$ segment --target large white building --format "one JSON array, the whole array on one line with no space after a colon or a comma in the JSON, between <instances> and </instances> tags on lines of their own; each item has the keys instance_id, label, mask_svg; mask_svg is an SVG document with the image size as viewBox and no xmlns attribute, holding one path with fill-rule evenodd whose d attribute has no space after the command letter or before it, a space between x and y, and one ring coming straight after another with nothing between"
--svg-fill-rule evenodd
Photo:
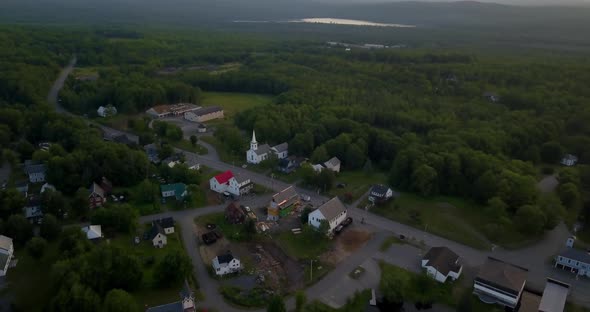
<instances>
[{"instance_id":1,"label":"large white building","mask_svg":"<svg viewBox=\"0 0 590 312\"><path fill-rule=\"evenodd\" d=\"M314 227L319 229L320 225L323 220L327 221L329 226L329 231L331 232L341 223L347 218L347 210L343 203L339 199L338 197L334 197L309 214L308 220L308 224Z\"/></svg>"},{"instance_id":2,"label":"large white building","mask_svg":"<svg viewBox=\"0 0 590 312\"><path fill-rule=\"evenodd\" d=\"M241 263L239 259L233 257L233 255L229 253L215 257L212 261L212 265L216 275L223 275L232 273L237 272L241 269Z\"/></svg>"},{"instance_id":3,"label":"large white building","mask_svg":"<svg viewBox=\"0 0 590 312\"><path fill-rule=\"evenodd\" d=\"M524 268L490 257L488 257L487 261L482 265L474 281L474 294L478 296L481 301L485 303L501 305L510 309L514 309L517 307L525 287L528 270Z\"/></svg>"},{"instance_id":4,"label":"large white building","mask_svg":"<svg viewBox=\"0 0 590 312\"><path fill-rule=\"evenodd\" d=\"M283 159L288 157L288 143L282 143L275 146L271 147L267 144L264 144L259 146L255 134L254 130L252 134L252 139L250 143L250 148L247 152L246 159L248 163L257 164L263 161L268 159L273 155L279 159Z\"/></svg>"}]
</instances>

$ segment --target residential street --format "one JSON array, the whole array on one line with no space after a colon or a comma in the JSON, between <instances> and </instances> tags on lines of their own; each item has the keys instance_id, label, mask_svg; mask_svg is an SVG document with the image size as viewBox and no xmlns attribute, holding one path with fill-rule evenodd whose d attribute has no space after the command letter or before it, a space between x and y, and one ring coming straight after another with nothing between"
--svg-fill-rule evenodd
<instances>
[{"instance_id":1,"label":"residential street","mask_svg":"<svg viewBox=\"0 0 590 312\"><path fill-rule=\"evenodd\" d=\"M519 250L511 251L497 248L493 251L481 251L428 233L423 231L350 206L349 213L358 223L363 218L367 226L374 229L375 235L365 246L341 263L321 281L306 290L309 299L319 299L334 305L341 305L355 290L369 286L373 287L378 284L379 274L374 272L357 281L346 276L357 266L363 264L368 265L376 258L395 263L412 263L416 258L416 250L403 248L394 253L379 253L379 246L385 237L402 234L409 238L414 238L428 246L447 246L460 256L466 265L474 267L483 263L487 256L491 256L526 267L529 271L527 284L542 291L546 277L555 277L572 285L571 299L580 304L590 307L590 280L575 280L572 275L552 268L549 263L552 256L565 246L565 240L570 234L564 224L560 224L557 228L547 234L544 239L529 247ZM210 278L199 254L193 219L198 216L223 211L225 205L163 213L142 217L140 222L148 222L158 217L172 216L182 228L182 235L185 247L193 262L195 274L200 286L200 290L205 296L205 301L198 304L202 306L211 307L224 312L243 311L225 303L218 291L218 282ZM250 178L252 182L262 185L275 191L279 191L289 186L288 184L242 168L221 162L215 153L203 156L179 150L185 153L187 161L196 162L219 171L231 170L237 175ZM75 64L75 56L69 66L63 70L48 96L48 102L56 104L57 112L66 113L56 100L60 88ZM299 192L312 195L312 203L316 206L330 199L298 187ZM249 197L242 203L254 206L259 205L264 198ZM119 133L123 132L100 125L103 130ZM290 308L294 307L294 301L291 297L287 302ZM138 136L127 133L132 140ZM209 150L214 150L212 146L203 144Z\"/></svg>"}]
</instances>

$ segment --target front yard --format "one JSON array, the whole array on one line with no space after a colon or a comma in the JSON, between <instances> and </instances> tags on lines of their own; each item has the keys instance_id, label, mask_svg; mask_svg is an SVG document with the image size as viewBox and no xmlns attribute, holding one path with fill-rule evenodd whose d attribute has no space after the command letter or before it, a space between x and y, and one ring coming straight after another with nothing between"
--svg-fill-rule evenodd
<instances>
[{"instance_id":1,"label":"front yard","mask_svg":"<svg viewBox=\"0 0 590 312\"><path fill-rule=\"evenodd\" d=\"M374 184L382 184L386 183L387 179L386 175L383 173L367 173L363 171L344 171L336 175L334 188L328 192L330 196L338 196L347 203L351 203L362 197L366 193L367 193Z\"/></svg>"}]
</instances>

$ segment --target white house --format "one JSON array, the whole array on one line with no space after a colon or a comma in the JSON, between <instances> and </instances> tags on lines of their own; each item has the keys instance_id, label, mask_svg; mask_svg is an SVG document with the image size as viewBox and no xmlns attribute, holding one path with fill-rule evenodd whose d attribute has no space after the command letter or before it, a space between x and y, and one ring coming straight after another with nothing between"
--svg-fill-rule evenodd
<instances>
[{"instance_id":1,"label":"white house","mask_svg":"<svg viewBox=\"0 0 590 312\"><path fill-rule=\"evenodd\" d=\"M570 154L566 154L562 159L560 163L563 165L568 166L572 166L576 165L578 161L578 157L574 155Z\"/></svg>"},{"instance_id":2,"label":"white house","mask_svg":"<svg viewBox=\"0 0 590 312\"><path fill-rule=\"evenodd\" d=\"M5 276L13 256L14 252L14 248L12 239L3 235L0 235L0 276Z\"/></svg>"},{"instance_id":3,"label":"white house","mask_svg":"<svg viewBox=\"0 0 590 312\"><path fill-rule=\"evenodd\" d=\"M101 106L97 109L97 112L98 116L103 117L113 116L117 114L117 110L115 106L109 105L105 106L107 107Z\"/></svg>"},{"instance_id":4,"label":"white house","mask_svg":"<svg viewBox=\"0 0 590 312\"><path fill-rule=\"evenodd\" d=\"M347 210L343 203L339 199L338 197L334 197L322 205L317 209L309 214L308 221L309 225L319 229L322 220L327 220L329 227L329 231L331 232L343 221L347 218Z\"/></svg>"},{"instance_id":5,"label":"white house","mask_svg":"<svg viewBox=\"0 0 590 312\"><path fill-rule=\"evenodd\" d=\"M210 179L210 189L215 192L219 193L228 192L231 194L238 196L246 194L252 189L254 185L249 178L238 177L234 176L232 172L228 170Z\"/></svg>"},{"instance_id":6,"label":"white house","mask_svg":"<svg viewBox=\"0 0 590 312\"><path fill-rule=\"evenodd\" d=\"M340 167L341 163L339 159L336 157L334 157L324 163L324 167L332 171L337 173L340 172Z\"/></svg>"},{"instance_id":7,"label":"white house","mask_svg":"<svg viewBox=\"0 0 590 312\"><path fill-rule=\"evenodd\" d=\"M524 268L490 257L488 257L487 261L482 265L474 281L474 289L473 293L478 296L481 301L488 304L497 304L512 309L516 308L523 292L526 282L528 270Z\"/></svg>"},{"instance_id":8,"label":"white house","mask_svg":"<svg viewBox=\"0 0 590 312\"><path fill-rule=\"evenodd\" d=\"M284 159L288 157L288 144L289 143L286 142L282 143L272 147L271 149L275 156L279 159Z\"/></svg>"},{"instance_id":9,"label":"white house","mask_svg":"<svg viewBox=\"0 0 590 312\"><path fill-rule=\"evenodd\" d=\"M46 165L42 164L33 162L35 161L27 160L25 163L24 170L27 175L28 175L30 183L45 182Z\"/></svg>"},{"instance_id":10,"label":"white house","mask_svg":"<svg viewBox=\"0 0 590 312\"><path fill-rule=\"evenodd\" d=\"M258 147L258 141L257 143L255 133L253 130L252 139L250 143L250 148L247 152L247 163L257 164L269 158L270 151L270 147L268 144L264 144Z\"/></svg>"},{"instance_id":11,"label":"white house","mask_svg":"<svg viewBox=\"0 0 590 312\"><path fill-rule=\"evenodd\" d=\"M446 247L433 247L426 253L421 262L422 268L426 269L426 274L441 283L445 283L449 278L454 281L458 279L462 272L462 266L459 262L459 256Z\"/></svg>"},{"instance_id":12,"label":"white house","mask_svg":"<svg viewBox=\"0 0 590 312\"><path fill-rule=\"evenodd\" d=\"M241 268L241 263L239 259L233 257L233 255L229 253L215 257L212 261L212 265L214 270L216 274L221 276L227 274L238 272Z\"/></svg>"},{"instance_id":13,"label":"white house","mask_svg":"<svg viewBox=\"0 0 590 312\"><path fill-rule=\"evenodd\" d=\"M251 189L252 189L254 185L251 181L250 179L238 176L235 176L229 180L229 185L227 189L228 192L234 195L239 196L249 193Z\"/></svg>"},{"instance_id":14,"label":"white house","mask_svg":"<svg viewBox=\"0 0 590 312\"><path fill-rule=\"evenodd\" d=\"M167 245L167 240L166 233L164 229L159 223L155 222L154 222L149 232L148 233L148 237L147 237L152 243L154 247L158 248L162 248Z\"/></svg>"},{"instance_id":15,"label":"white house","mask_svg":"<svg viewBox=\"0 0 590 312\"><path fill-rule=\"evenodd\" d=\"M393 197L393 190L390 188L386 186L379 184L373 186L370 190L368 200L374 203L381 203L386 201Z\"/></svg>"},{"instance_id":16,"label":"white house","mask_svg":"<svg viewBox=\"0 0 590 312\"><path fill-rule=\"evenodd\" d=\"M101 239L103 236L101 225L88 225L90 226L83 227L81 231L85 233L88 240L92 240Z\"/></svg>"},{"instance_id":17,"label":"white house","mask_svg":"<svg viewBox=\"0 0 590 312\"><path fill-rule=\"evenodd\" d=\"M326 168L323 165L319 164L312 164L311 166L315 173L321 173L322 170Z\"/></svg>"},{"instance_id":18,"label":"white house","mask_svg":"<svg viewBox=\"0 0 590 312\"><path fill-rule=\"evenodd\" d=\"M228 189L230 184L230 180L234 178L233 173L229 170L227 171L217 175L210 179L210 189L215 192L220 193L226 192Z\"/></svg>"}]
</instances>

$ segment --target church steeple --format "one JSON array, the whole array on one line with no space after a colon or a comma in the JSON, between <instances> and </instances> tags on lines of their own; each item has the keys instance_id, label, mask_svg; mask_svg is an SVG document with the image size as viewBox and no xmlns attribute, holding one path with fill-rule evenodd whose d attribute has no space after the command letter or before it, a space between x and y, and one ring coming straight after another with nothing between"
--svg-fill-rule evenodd
<instances>
[{"instance_id":1,"label":"church steeple","mask_svg":"<svg viewBox=\"0 0 590 312\"><path fill-rule=\"evenodd\" d=\"M252 140L250 145L250 149L254 151L258 149L257 148L258 144L256 140L255 131L253 130L252 136Z\"/></svg>"}]
</instances>

